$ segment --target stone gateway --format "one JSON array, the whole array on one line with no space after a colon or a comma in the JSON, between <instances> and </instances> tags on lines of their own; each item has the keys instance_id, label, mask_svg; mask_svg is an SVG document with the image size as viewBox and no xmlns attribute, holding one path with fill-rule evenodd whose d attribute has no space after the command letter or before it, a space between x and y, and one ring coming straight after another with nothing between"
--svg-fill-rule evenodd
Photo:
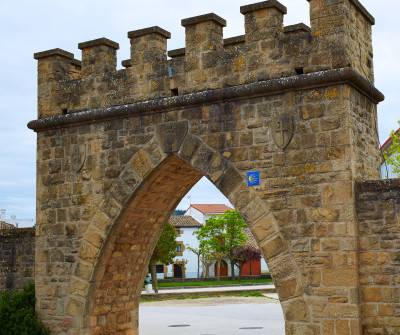
<instances>
[{"instance_id":1,"label":"stone gateway","mask_svg":"<svg viewBox=\"0 0 400 335\"><path fill-rule=\"evenodd\" d=\"M82 335L109 334L138 335L138 310L143 280L151 254L166 221L182 198L202 176L206 176L235 206L255 236L275 282L284 314L287 334L359 335L399 333L399 223L400 205L398 183L380 184L371 180L380 178L379 147L376 129L376 104L383 100L383 95L373 87L373 70L371 32L374 19L358 0L309 0L311 27L301 24L283 27L286 8L275 0L240 7L245 23L245 35L223 39L225 20L213 13L181 20L186 32L186 48L166 52L170 32L154 27L129 32L131 58L122 62L124 69L116 70L118 44L105 38L81 43L82 61L76 60L72 53L59 49L35 53L38 62L38 119L28 124L37 134L37 218L35 250L35 278L38 315L54 334ZM247 187L246 176L249 171L260 171L259 186ZM386 234L377 235L376 226Z\"/></svg>"}]
</instances>

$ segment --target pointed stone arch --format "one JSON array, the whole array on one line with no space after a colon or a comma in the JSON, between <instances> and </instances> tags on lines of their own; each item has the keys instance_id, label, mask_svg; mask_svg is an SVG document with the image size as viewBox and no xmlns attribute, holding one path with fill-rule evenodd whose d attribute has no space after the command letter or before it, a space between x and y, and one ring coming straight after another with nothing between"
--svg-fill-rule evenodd
<instances>
[{"instance_id":1,"label":"pointed stone arch","mask_svg":"<svg viewBox=\"0 0 400 335\"><path fill-rule=\"evenodd\" d=\"M114 180L84 233L70 281L66 310L66 317L74 318L74 325L83 326L82 332L72 328L70 333L87 334L115 333L126 330L126 334L138 334L138 309L143 279L149 259L164 225L181 199L202 176L206 176L234 205L251 229L267 262L282 302L286 322L309 322L309 311L304 299L300 275L274 217L266 205L253 190L246 185L244 178L228 160L219 153L194 136L188 135L178 152L174 154L164 154L161 148L156 150L159 161L154 161L154 145L153 155L144 150L135 153L126 166Z\"/></svg>"}]
</instances>

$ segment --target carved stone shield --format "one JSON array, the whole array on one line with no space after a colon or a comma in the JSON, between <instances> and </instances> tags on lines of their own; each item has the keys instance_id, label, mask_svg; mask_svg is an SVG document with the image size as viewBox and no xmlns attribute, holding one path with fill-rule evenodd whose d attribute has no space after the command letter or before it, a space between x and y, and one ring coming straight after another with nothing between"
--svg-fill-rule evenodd
<instances>
[{"instance_id":1,"label":"carved stone shield","mask_svg":"<svg viewBox=\"0 0 400 335\"><path fill-rule=\"evenodd\" d=\"M156 136L159 142L161 147L165 153L171 153L178 152L182 143L186 136L188 130L188 126L187 121L179 121L172 123L166 123L157 125L155 130Z\"/></svg>"},{"instance_id":2,"label":"carved stone shield","mask_svg":"<svg viewBox=\"0 0 400 335\"><path fill-rule=\"evenodd\" d=\"M72 146L71 151L70 161L71 167L71 171L75 172L79 172L82 168L84 164L86 157L86 145L84 144L77 144Z\"/></svg>"},{"instance_id":3,"label":"carved stone shield","mask_svg":"<svg viewBox=\"0 0 400 335\"><path fill-rule=\"evenodd\" d=\"M284 149L290 142L292 138L294 130L294 125L293 116L285 114L273 119L271 125L272 137L279 148Z\"/></svg>"}]
</instances>

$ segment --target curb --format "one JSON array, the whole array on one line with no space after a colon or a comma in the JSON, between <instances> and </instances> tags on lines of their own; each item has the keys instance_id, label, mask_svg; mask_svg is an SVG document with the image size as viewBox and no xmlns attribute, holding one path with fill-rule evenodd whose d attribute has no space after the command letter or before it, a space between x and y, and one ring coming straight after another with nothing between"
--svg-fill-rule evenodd
<instances>
[{"instance_id":1,"label":"curb","mask_svg":"<svg viewBox=\"0 0 400 335\"><path fill-rule=\"evenodd\" d=\"M167 293L169 292L146 294L142 294L141 299L143 301L149 301L153 300L166 299L166 300L171 299L182 297L201 296L221 296L241 294L257 293L278 293L274 287L270 288L258 289L257 288L246 290L242 290L238 289L232 290L210 291L189 292L185 292L179 293L180 292Z\"/></svg>"}]
</instances>

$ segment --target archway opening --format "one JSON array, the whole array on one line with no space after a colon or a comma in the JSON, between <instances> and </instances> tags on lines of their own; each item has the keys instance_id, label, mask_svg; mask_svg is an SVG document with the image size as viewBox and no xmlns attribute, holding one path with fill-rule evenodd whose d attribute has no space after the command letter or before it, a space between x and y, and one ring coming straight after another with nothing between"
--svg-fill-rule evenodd
<instances>
[{"instance_id":1,"label":"archway opening","mask_svg":"<svg viewBox=\"0 0 400 335\"><path fill-rule=\"evenodd\" d=\"M145 289L140 302L139 323L140 334L175 334L191 332L202 334L232 334L236 332L251 332L255 334L284 334L284 319L281 307L272 283L268 282L268 269L263 259L246 263L242 270L242 277L239 282L239 270L235 264L235 277L231 280L231 265L228 257L221 262L220 273L221 279L219 287L217 281L217 262L213 262L209 269L208 276L204 264L198 260L198 255L192 252L189 247L198 251L198 240L194 233L213 215L219 215L228 209L235 209L229 201L213 184L203 177L189 192L183 199L168 222L173 226L177 233L176 239L181 247L177 253L173 264L167 265L159 263L160 272L157 270L158 294L148 294ZM245 243L258 247L253 235ZM183 259L186 263L184 267L178 265ZM261 276L261 263L263 263L263 270ZM246 232L250 233L250 229L244 228Z\"/></svg>"},{"instance_id":2,"label":"archway opening","mask_svg":"<svg viewBox=\"0 0 400 335\"><path fill-rule=\"evenodd\" d=\"M170 155L155 168L136 189L115 221L102 248L92 281L89 298L86 311L88 316L90 332L94 334L139 334L139 306L144 279L148 271L148 264L153 250L165 224L178 204L185 195L202 177L201 173L175 155Z\"/></svg>"}]
</instances>

